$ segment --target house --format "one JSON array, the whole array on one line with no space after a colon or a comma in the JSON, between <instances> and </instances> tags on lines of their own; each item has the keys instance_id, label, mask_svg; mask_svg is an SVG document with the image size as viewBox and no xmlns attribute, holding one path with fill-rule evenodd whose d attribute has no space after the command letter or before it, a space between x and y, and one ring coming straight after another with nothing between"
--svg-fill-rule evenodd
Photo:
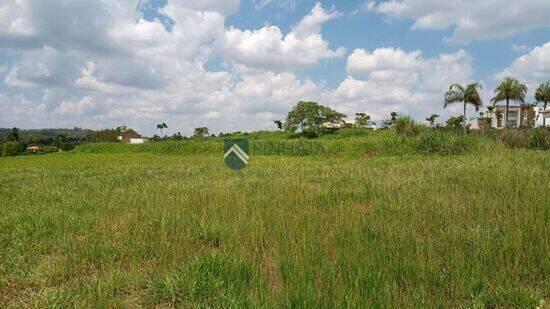
<instances>
[{"instance_id":1,"label":"house","mask_svg":"<svg viewBox=\"0 0 550 309\"><path fill-rule=\"evenodd\" d=\"M33 146L28 146L26 149L27 152L29 153L33 153L35 154L39 152L40 151L40 147L35 145L31 145Z\"/></svg>"},{"instance_id":2,"label":"house","mask_svg":"<svg viewBox=\"0 0 550 309\"><path fill-rule=\"evenodd\" d=\"M508 127L516 127L535 126L537 117L537 112L538 108L536 106L528 105L510 105L508 109ZM471 118L470 124L472 129L478 129L490 123L490 126L494 128L504 128L506 119L506 105L500 104L501 105L490 106L484 113L485 117Z\"/></svg>"},{"instance_id":3,"label":"house","mask_svg":"<svg viewBox=\"0 0 550 309\"><path fill-rule=\"evenodd\" d=\"M128 144L142 144L147 140L140 135L136 133L131 131L126 131L128 132L123 132L116 138L123 143Z\"/></svg>"},{"instance_id":4,"label":"house","mask_svg":"<svg viewBox=\"0 0 550 309\"><path fill-rule=\"evenodd\" d=\"M537 125L538 125L542 126L544 122L543 121L544 118L545 122L545 123L547 127L550 127L550 107L545 110L544 110L542 106L539 111L537 113L536 119Z\"/></svg>"}]
</instances>

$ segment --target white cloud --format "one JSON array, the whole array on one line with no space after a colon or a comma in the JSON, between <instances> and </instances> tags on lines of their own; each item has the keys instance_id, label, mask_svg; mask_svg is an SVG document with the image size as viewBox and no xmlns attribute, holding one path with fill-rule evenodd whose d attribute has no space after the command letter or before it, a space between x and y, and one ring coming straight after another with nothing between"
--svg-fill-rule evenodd
<instances>
[{"instance_id":1,"label":"white cloud","mask_svg":"<svg viewBox=\"0 0 550 309\"><path fill-rule=\"evenodd\" d=\"M470 55L464 49L451 54L443 54L433 58L423 58L420 51L404 51L398 48L380 48L371 52L361 49L357 49L348 57L347 68L349 75L339 86L333 94L333 100L336 106L347 113L352 114L359 111L364 111L372 115L377 120L387 118L391 111L404 112L421 119L434 112L444 115L450 115L454 113L455 109L443 110L442 98L443 92L452 83L465 83L471 79L472 72Z\"/></svg>"},{"instance_id":2,"label":"white cloud","mask_svg":"<svg viewBox=\"0 0 550 309\"><path fill-rule=\"evenodd\" d=\"M266 26L258 30L241 30L233 27L227 30L215 43L215 48L220 54L236 63L255 68L260 68L272 70L293 70L317 64L321 60L342 57L346 50L340 47L335 50L330 50L328 42L321 36L321 26L328 21L341 15L334 10L326 11L318 2L310 13L303 18L287 35L284 35L278 26Z\"/></svg>"},{"instance_id":3,"label":"white cloud","mask_svg":"<svg viewBox=\"0 0 550 309\"><path fill-rule=\"evenodd\" d=\"M550 8L550 1L530 0L474 0L452 1L410 0L385 0L383 1L368 1L365 5L366 9L394 18L403 18L415 20L412 29L433 29L442 30L451 28L454 32L448 40L452 42L467 43L471 41L504 37L540 27L550 27L550 19L548 15Z\"/></svg>"},{"instance_id":4,"label":"white cloud","mask_svg":"<svg viewBox=\"0 0 550 309\"><path fill-rule=\"evenodd\" d=\"M550 41L540 46L534 48L528 53L521 56L515 59L510 66L506 68L501 72L494 76L498 81L507 76L512 76L517 78L526 82L531 90L534 91L539 84L545 82L550 81Z\"/></svg>"}]
</instances>

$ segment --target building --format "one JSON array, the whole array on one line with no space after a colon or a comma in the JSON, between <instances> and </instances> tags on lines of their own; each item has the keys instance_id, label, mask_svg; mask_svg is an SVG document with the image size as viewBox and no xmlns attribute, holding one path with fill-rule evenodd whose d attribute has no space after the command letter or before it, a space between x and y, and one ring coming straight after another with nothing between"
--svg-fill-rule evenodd
<instances>
[{"instance_id":1,"label":"building","mask_svg":"<svg viewBox=\"0 0 550 309\"><path fill-rule=\"evenodd\" d=\"M129 131L131 132L123 132L119 135L117 139L123 143L128 144L143 144L147 140L140 135L134 132Z\"/></svg>"},{"instance_id":2,"label":"building","mask_svg":"<svg viewBox=\"0 0 550 309\"><path fill-rule=\"evenodd\" d=\"M519 127L534 126L538 125L537 119L538 118L538 107L530 105L510 105L508 109L508 127ZM484 113L484 117L479 117L471 118L470 124L472 129L478 129L483 127L490 123L490 126L494 128L504 128L506 119L506 105L500 104L501 105L489 106Z\"/></svg>"},{"instance_id":3,"label":"building","mask_svg":"<svg viewBox=\"0 0 550 309\"><path fill-rule=\"evenodd\" d=\"M36 145L31 145L33 146L28 146L26 149L27 152L29 153L33 153L35 154L39 152L40 151L40 147Z\"/></svg>"}]
</instances>

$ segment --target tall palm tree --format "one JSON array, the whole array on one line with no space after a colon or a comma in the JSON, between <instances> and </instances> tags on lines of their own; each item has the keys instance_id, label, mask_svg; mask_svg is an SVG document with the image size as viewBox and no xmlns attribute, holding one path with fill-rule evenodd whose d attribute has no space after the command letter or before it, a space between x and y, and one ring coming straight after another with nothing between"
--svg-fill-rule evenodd
<instances>
[{"instance_id":1,"label":"tall palm tree","mask_svg":"<svg viewBox=\"0 0 550 309\"><path fill-rule=\"evenodd\" d=\"M157 129L159 129L162 136L162 130L169 127L167 125L166 123L160 123L158 124L157 125Z\"/></svg>"},{"instance_id":2,"label":"tall palm tree","mask_svg":"<svg viewBox=\"0 0 550 309\"><path fill-rule=\"evenodd\" d=\"M477 89L482 89L482 85L478 82L468 84L465 88L461 85L456 83L451 85L449 89L445 93L445 100L444 107L446 108L448 105L456 103L463 103L463 124L464 132L466 132L466 109L468 104L473 105L478 112L483 105L482 100L480 95Z\"/></svg>"},{"instance_id":3,"label":"tall palm tree","mask_svg":"<svg viewBox=\"0 0 550 309\"><path fill-rule=\"evenodd\" d=\"M543 111L546 111L547 106L550 101L550 81L547 82L542 84L537 88L535 95L535 98L537 102L542 102L543 104ZM546 124L546 119L543 114L543 125L545 128Z\"/></svg>"},{"instance_id":4,"label":"tall palm tree","mask_svg":"<svg viewBox=\"0 0 550 309\"><path fill-rule=\"evenodd\" d=\"M511 77L506 77L497 87L494 92L495 96L490 100L495 104L502 101L506 101L505 120L505 128L508 128L509 110L509 104L510 100L517 101L524 103L527 90L527 86L523 83L516 79Z\"/></svg>"}]
</instances>

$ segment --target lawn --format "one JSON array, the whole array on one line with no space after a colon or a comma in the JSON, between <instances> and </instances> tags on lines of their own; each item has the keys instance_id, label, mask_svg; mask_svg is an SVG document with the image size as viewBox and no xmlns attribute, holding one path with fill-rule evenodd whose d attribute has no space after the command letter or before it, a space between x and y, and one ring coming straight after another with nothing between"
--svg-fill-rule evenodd
<instances>
[{"instance_id":1,"label":"lawn","mask_svg":"<svg viewBox=\"0 0 550 309\"><path fill-rule=\"evenodd\" d=\"M508 149L496 147L461 155L424 155L388 150L391 143L380 147L358 136L309 142L290 141L311 152L279 150L280 144L259 141L249 167L240 173L229 170L223 163L221 139L205 142L204 146L188 146L193 151L156 153L145 148L118 145L110 147L93 145L65 153L0 159L0 306L42 307L47 306L104 307L131 306L226 307L535 307L550 296L549 274L550 266L550 152ZM272 148L287 155L268 155ZM351 151L335 151L349 143ZM313 144L325 145L322 152ZM164 144L168 151L176 144Z\"/></svg>"}]
</instances>

